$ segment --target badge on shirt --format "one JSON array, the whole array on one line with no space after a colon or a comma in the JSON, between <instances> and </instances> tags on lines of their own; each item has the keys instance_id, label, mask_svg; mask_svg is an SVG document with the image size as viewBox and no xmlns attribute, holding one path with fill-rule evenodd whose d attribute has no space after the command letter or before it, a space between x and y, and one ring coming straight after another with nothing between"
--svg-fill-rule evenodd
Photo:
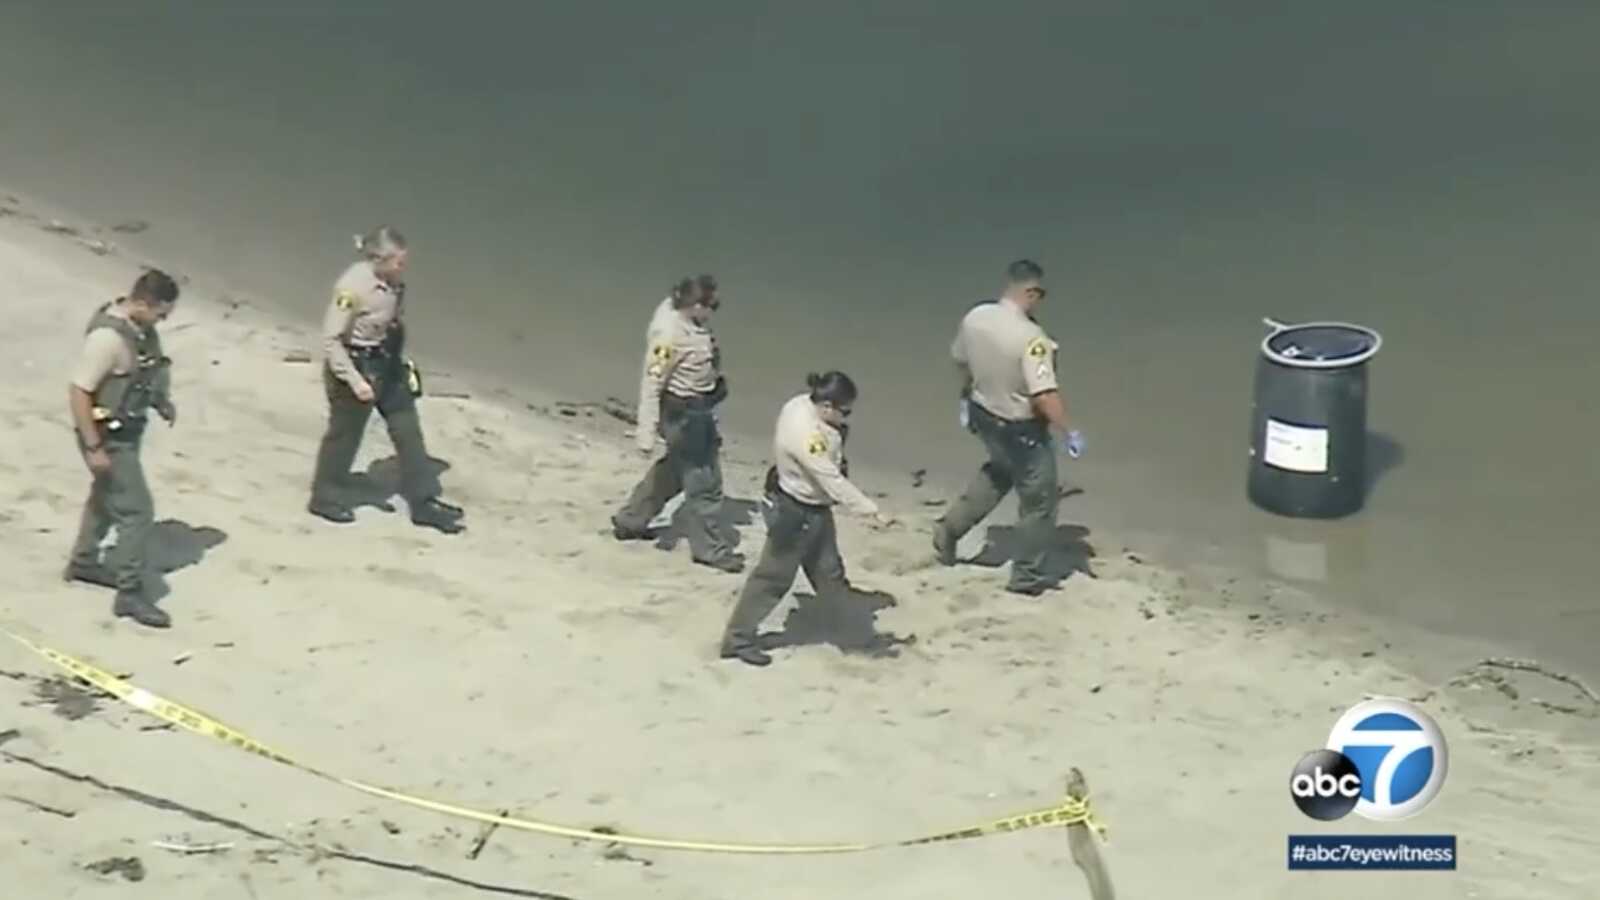
<instances>
[{"instance_id":1,"label":"badge on shirt","mask_svg":"<svg viewBox=\"0 0 1600 900\"><path fill-rule=\"evenodd\" d=\"M1041 360L1048 356L1050 352L1049 342L1043 338L1035 338L1027 345L1026 352L1028 356L1036 360Z\"/></svg>"},{"instance_id":2,"label":"badge on shirt","mask_svg":"<svg viewBox=\"0 0 1600 900\"><path fill-rule=\"evenodd\" d=\"M807 452L812 455L822 455L826 453L828 449L828 444L826 438L819 433L810 436L806 446Z\"/></svg>"},{"instance_id":3,"label":"badge on shirt","mask_svg":"<svg viewBox=\"0 0 1600 900\"><path fill-rule=\"evenodd\" d=\"M349 311L355 309L359 302L358 296L352 292L345 290L339 290L335 296L335 304L337 308L343 311Z\"/></svg>"}]
</instances>

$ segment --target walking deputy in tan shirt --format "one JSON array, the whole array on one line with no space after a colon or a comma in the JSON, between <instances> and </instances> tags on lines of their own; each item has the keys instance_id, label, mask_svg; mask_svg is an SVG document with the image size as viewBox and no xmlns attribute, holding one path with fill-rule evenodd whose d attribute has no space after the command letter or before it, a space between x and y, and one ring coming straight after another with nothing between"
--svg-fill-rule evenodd
<instances>
[{"instance_id":1,"label":"walking deputy in tan shirt","mask_svg":"<svg viewBox=\"0 0 1600 900\"><path fill-rule=\"evenodd\" d=\"M64 579L116 589L113 613L150 627L169 628L171 618L148 598L145 581L147 541L154 522L153 502L139 456L148 410L153 409L171 425L178 414L169 394L169 360L164 356L156 325L170 313L180 291L171 277L156 269L141 274L128 295L97 309L86 329L83 348L69 386L69 405L80 452L93 479ZM114 525L118 536L102 563L100 546Z\"/></svg>"},{"instance_id":2,"label":"walking deputy in tan shirt","mask_svg":"<svg viewBox=\"0 0 1600 900\"><path fill-rule=\"evenodd\" d=\"M326 520L344 525L355 520L354 512L340 496L340 482L348 477L373 408L383 417L399 461L402 494L414 524L452 534L462 532L462 509L439 500L439 489L431 470L415 401L422 393L420 375L405 354L403 314L406 287L403 277L410 256L405 238L391 226L380 226L355 242L362 258L348 268L338 280L323 321L324 354L323 381L329 407L329 423L318 452L308 511Z\"/></svg>"},{"instance_id":3,"label":"walking deputy in tan shirt","mask_svg":"<svg viewBox=\"0 0 1600 900\"><path fill-rule=\"evenodd\" d=\"M843 474L843 429L858 396L856 385L841 371L807 377L808 391L785 402L777 421L774 442L775 477L774 506L762 555L745 583L722 640L721 656L757 666L767 666L772 660L759 641L758 628L791 588L798 570L803 568L817 596L842 601L851 595L839 547L832 507L841 504L854 513L871 518L877 525L886 526L895 521Z\"/></svg>"},{"instance_id":4,"label":"walking deputy in tan shirt","mask_svg":"<svg viewBox=\"0 0 1600 900\"><path fill-rule=\"evenodd\" d=\"M650 539L648 524L680 490L685 494L683 513L693 561L731 574L742 571L744 562L725 535L722 516L724 498L720 454L721 441L714 409L727 396L727 383L721 372L720 352L709 322L719 306L716 280L709 275L683 279L656 309L647 330L646 351L642 366L635 443L644 457L653 455L658 435L664 440L666 452L655 461L623 506L611 519L614 535L619 541Z\"/></svg>"},{"instance_id":5,"label":"walking deputy in tan shirt","mask_svg":"<svg viewBox=\"0 0 1600 900\"><path fill-rule=\"evenodd\" d=\"M1046 295L1041 267L1027 259L1009 265L1005 291L998 301L978 304L964 316L950 352L963 377L962 424L981 439L989 457L967 489L936 525L932 543L942 565L955 565L957 541L993 511L1010 490L1018 492L1017 548L1006 590L1034 597L1055 586L1056 579L1046 572L1045 564L1054 541L1058 499L1056 445L1075 458L1083 451L1082 435L1069 429L1056 375L1056 344L1033 318L1033 311Z\"/></svg>"}]
</instances>

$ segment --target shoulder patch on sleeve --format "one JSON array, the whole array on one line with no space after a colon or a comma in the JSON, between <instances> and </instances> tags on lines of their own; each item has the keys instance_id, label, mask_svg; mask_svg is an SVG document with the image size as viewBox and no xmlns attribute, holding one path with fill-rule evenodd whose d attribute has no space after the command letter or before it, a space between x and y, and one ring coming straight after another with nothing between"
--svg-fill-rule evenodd
<instances>
[{"instance_id":1,"label":"shoulder patch on sleeve","mask_svg":"<svg viewBox=\"0 0 1600 900\"><path fill-rule=\"evenodd\" d=\"M667 369L675 355L675 348L669 343L656 343L651 346L648 357L649 361L646 372L652 377L660 377Z\"/></svg>"},{"instance_id":2,"label":"shoulder patch on sleeve","mask_svg":"<svg viewBox=\"0 0 1600 900\"><path fill-rule=\"evenodd\" d=\"M356 309L360 305L361 300L358 294L348 289L338 289L335 294L334 301L337 308L344 311L348 311Z\"/></svg>"},{"instance_id":3,"label":"shoulder patch on sleeve","mask_svg":"<svg viewBox=\"0 0 1600 900\"><path fill-rule=\"evenodd\" d=\"M1029 357L1037 360L1047 357L1051 351L1051 348L1048 340L1042 337L1036 337L1030 341L1026 348L1026 352Z\"/></svg>"},{"instance_id":4,"label":"shoulder patch on sleeve","mask_svg":"<svg viewBox=\"0 0 1600 900\"><path fill-rule=\"evenodd\" d=\"M807 439L806 450L811 455L822 455L828 451L828 443L826 438L820 433L814 433Z\"/></svg>"}]
</instances>

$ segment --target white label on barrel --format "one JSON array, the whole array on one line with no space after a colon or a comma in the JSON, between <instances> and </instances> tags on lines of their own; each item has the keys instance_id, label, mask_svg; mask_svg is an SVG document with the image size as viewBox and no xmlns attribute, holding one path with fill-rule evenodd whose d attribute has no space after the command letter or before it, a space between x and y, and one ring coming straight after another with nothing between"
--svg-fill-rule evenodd
<instances>
[{"instance_id":1,"label":"white label on barrel","mask_svg":"<svg viewBox=\"0 0 1600 900\"><path fill-rule=\"evenodd\" d=\"M1291 471L1311 473L1322 473L1328 470L1328 429L1292 425L1267 418L1264 446L1264 460L1268 465Z\"/></svg>"}]
</instances>

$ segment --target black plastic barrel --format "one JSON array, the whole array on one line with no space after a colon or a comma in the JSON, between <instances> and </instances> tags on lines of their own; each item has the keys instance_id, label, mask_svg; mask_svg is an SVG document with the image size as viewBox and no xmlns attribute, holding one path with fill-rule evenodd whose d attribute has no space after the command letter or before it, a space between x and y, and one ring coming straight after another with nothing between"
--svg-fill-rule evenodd
<instances>
[{"instance_id":1,"label":"black plastic barrel","mask_svg":"<svg viewBox=\"0 0 1600 900\"><path fill-rule=\"evenodd\" d=\"M1272 513L1299 518L1336 518L1360 510L1365 498L1366 472L1368 365L1381 346L1381 335L1369 328L1343 323L1317 322L1287 326L1267 319L1271 332L1262 342L1256 372L1252 407L1248 496L1252 503Z\"/></svg>"}]
</instances>

